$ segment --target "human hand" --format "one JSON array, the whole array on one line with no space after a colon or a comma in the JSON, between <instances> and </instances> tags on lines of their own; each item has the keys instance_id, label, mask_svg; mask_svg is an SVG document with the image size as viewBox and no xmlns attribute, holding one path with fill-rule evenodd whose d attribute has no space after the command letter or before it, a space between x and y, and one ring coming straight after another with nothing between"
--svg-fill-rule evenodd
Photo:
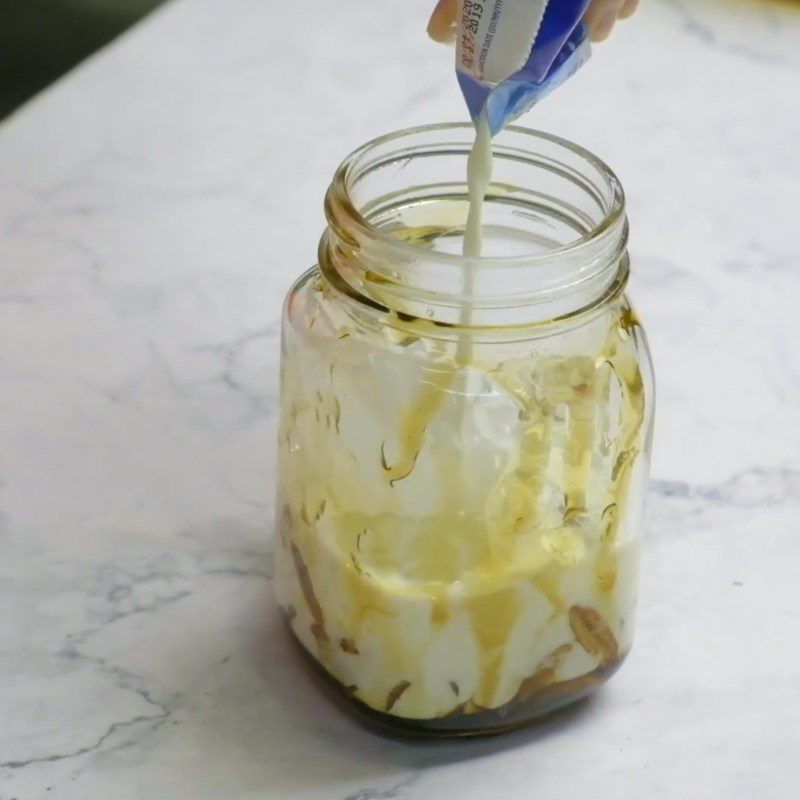
<instances>
[{"instance_id":1,"label":"human hand","mask_svg":"<svg viewBox=\"0 0 800 800\"><path fill-rule=\"evenodd\" d=\"M640 0L592 0L583 18L592 41L601 41L607 38L611 32L617 20L627 18L633 14L638 6ZM436 41L445 43L453 41L455 34L458 0L439 0L428 24L428 34Z\"/></svg>"},{"instance_id":2,"label":"human hand","mask_svg":"<svg viewBox=\"0 0 800 800\"><path fill-rule=\"evenodd\" d=\"M602 41L608 37L617 21L631 16L637 9L640 0L593 0L588 7L583 19L588 31L591 40L597 42Z\"/></svg>"}]
</instances>

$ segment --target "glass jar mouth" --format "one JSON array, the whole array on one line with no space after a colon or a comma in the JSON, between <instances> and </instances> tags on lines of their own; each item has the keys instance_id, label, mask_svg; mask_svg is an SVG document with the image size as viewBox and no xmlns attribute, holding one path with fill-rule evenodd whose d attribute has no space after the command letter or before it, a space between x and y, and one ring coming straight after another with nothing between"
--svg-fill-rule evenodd
<instances>
[{"instance_id":1,"label":"glass jar mouth","mask_svg":"<svg viewBox=\"0 0 800 800\"><path fill-rule=\"evenodd\" d=\"M451 325L463 325L467 316L474 326L510 325L558 319L603 301L611 285L628 271L621 266L626 254L628 230L622 184L604 162L581 147L555 136L511 125L493 139L493 175L483 208L483 256L466 258L462 252L468 209L467 162L476 135L472 123L445 123L403 130L380 137L355 150L338 168L324 200L328 228L320 243L319 262L323 273L338 276L354 297L374 306Z\"/></svg>"},{"instance_id":2,"label":"glass jar mouth","mask_svg":"<svg viewBox=\"0 0 800 800\"><path fill-rule=\"evenodd\" d=\"M352 200L354 185L366 174L380 168L402 156L394 152L387 153L384 158L374 156L384 150L394 149L394 145L424 135L455 132L468 132L471 136L476 127L470 122L450 123L446 122L401 129L372 139L349 154L335 171L326 200L326 215L330 223L329 203L335 203L347 214L350 223L364 235L380 240L389 248L405 252L412 257L418 257L424 249L426 260L461 265L466 261L476 265L501 263L505 266L531 267L539 264L550 263L562 256L576 256L618 228L625 218L625 196L623 188L617 176L603 160L579 145L556 135L516 125L507 126L497 139L510 133L531 141L530 153L534 152L537 143L547 143L565 151L595 171L607 193L603 199L605 206L603 215L585 235L571 242L548 249L544 252L518 255L485 255L469 258L457 253L431 252L426 248L403 241L369 220ZM414 157L410 152L405 158Z\"/></svg>"}]
</instances>

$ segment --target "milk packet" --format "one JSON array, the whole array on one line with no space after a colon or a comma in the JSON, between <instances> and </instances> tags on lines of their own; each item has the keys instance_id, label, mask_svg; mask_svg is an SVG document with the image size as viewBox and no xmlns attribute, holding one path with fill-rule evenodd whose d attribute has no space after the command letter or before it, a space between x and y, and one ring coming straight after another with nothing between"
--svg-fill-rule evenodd
<instances>
[{"instance_id":1,"label":"milk packet","mask_svg":"<svg viewBox=\"0 0 800 800\"><path fill-rule=\"evenodd\" d=\"M586 30L581 21L590 0L459 0L456 45L456 64L458 80L472 118L476 121L485 111L492 135L525 112L574 74L589 58L591 50Z\"/></svg>"}]
</instances>

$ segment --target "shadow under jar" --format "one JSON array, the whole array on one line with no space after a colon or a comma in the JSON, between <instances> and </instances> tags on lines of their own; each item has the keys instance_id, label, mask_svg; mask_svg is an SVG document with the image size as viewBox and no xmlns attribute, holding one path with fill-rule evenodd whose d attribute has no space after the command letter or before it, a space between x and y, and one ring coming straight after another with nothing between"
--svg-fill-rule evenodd
<instances>
[{"instance_id":1,"label":"shadow under jar","mask_svg":"<svg viewBox=\"0 0 800 800\"><path fill-rule=\"evenodd\" d=\"M283 326L275 592L293 633L324 677L362 717L411 735L476 735L505 731L589 694L615 671L631 647L653 408L652 370L642 329L624 293L629 267L624 197L616 176L591 153L555 137L512 126L494 140L494 175L484 211L484 257L469 260L460 255L467 212L466 162L474 136L472 125L439 125L394 133L361 147L339 167L326 198L327 229L319 247L319 264L300 278L286 297Z\"/></svg>"}]
</instances>

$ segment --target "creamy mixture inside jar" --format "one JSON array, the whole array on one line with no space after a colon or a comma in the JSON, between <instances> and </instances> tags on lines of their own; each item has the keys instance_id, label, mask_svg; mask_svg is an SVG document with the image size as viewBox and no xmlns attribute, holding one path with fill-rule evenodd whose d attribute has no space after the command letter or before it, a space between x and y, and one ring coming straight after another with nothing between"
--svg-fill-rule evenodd
<instances>
[{"instance_id":1,"label":"creamy mixture inside jar","mask_svg":"<svg viewBox=\"0 0 800 800\"><path fill-rule=\"evenodd\" d=\"M644 395L635 342L638 323L622 298L578 332L573 347L496 348L440 339L430 322L396 315L378 331L359 324L330 298L332 286L313 272L290 294L284 338L280 440L279 529L275 588L285 614L303 647L352 699L380 714L459 728L480 714L490 725L543 712L588 692L614 670L630 648L636 591L642 462Z\"/></svg>"}]
</instances>

